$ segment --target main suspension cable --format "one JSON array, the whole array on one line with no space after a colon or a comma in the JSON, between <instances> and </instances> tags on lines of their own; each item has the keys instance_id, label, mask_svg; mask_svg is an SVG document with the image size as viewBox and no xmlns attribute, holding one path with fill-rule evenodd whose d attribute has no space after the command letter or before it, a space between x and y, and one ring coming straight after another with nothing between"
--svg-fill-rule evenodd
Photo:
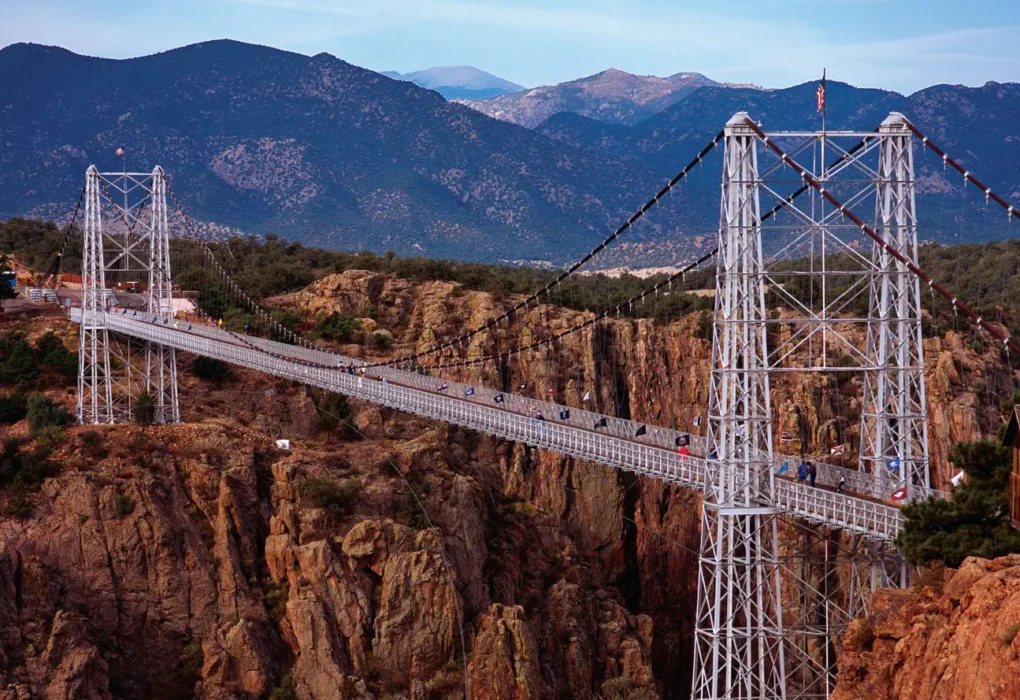
<instances>
[{"instance_id":1,"label":"main suspension cable","mask_svg":"<svg viewBox=\"0 0 1020 700\"><path fill-rule=\"evenodd\" d=\"M817 191L839 211L841 215L857 226L865 234L919 278L928 284L930 288L950 302L953 307L975 322L979 329L983 329L1010 349L1020 354L1020 346L1012 340L1010 335L999 330L992 325L986 325L981 317L966 304L955 297L944 287L936 282L915 264L887 242L844 205L813 176L798 163L791 158L773 141L767 136L755 122L748 118L745 123L783 162L798 172L807 184ZM1013 207L997 196L996 200L1006 208L1009 213L1013 216ZM973 179L967 172L963 171L968 180ZM916 135L921 133L915 129L911 129ZM990 190L985 188L986 193L991 197ZM983 186L978 181L979 188Z\"/></svg>"},{"instance_id":2,"label":"main suspension cable","mask_svg":"<svg viewBox=\"0 0 1020 700\"><path fill-rule=\"evenodd\" d=\"M229 290L235 294L269 325L281 333L282 337L290 339L294 343L312 349L318 349L324 352L333 352L322 348L319 348L307 342L298 334L275 319L263 306L244 291L233 279L227 271L219 262L208 243L198 235L197 231L179 201L168 181L166 189L191 236L197 243L213 267L220 275Z\"/></svg>"},{"instance_id":3,"label":"main suspension cable","mask_svg":"<svg viewBox=\"0 0 1020 700\"><path fill-rule=\"evenodd\" d=\"M1007 211L1007 220L1013 217L1020 217L1020 212L973 175L970 171L962 167L956 160L952 158L941 148L933 142L910 121L905 119L905 124L910 131L921 140L922 144L941 158L944 164L948 164L963 175L965 182L969 182L977 187L984 193L986 200L991 199Z\"/></svg>"},{"instance_id":4,"label":"main suspension cable","mask_svg":"<svg viewBox=\"0 0 1020 700\"><path fill-rule=\"evenodd\" d=\"M559 276L539 290L516 304L508 310L470 331L466 332L454 340L435 345L425 350L378 364L382 366L389 366L415 362L430 355L439 354L455 345L459 346L468 341L476 335L497 326L502 321L507 321L521 310L539 302L541 296L548 293L599 254L629 229L651 209L660 203L663 197L671 192L676 185L688 175L719 142L724 137L724 132L720 131L698 154L695 158L676 175L648 201L644 204L623 224L591 251L564 271Z\"/></svg>"},{"instance_id":5,"label":"main suspension cable","mask_svg":"<svg viewBox=\"0 0 1020 700\"><path fill-rule=\"evenodd\" d=\"M77 204L60 248L54 260L47 269L43 277L40 281L41 286L45 286L46 280L51 279L55 281L60 272L60 268L63 256L71 239L75 223L79 213L87 188L83 185Z\"/></svg>"},{"instance_id":6,"label":"main suspension cable","mask_svg":"<svg viewBox=\"0 0 1020 700\"><path fill-rule=\"evenodd\" d=\"M661 281L624 301L605 310L591 319L586 320L573 326L560 334L525 345L510 349L456 362L422 365L426 369L441 370L458 367L466 368L468 366L512 356L523 351L533 350L563 337L579 331L609 316L614 312L619 316L624 308L629 308L652 295L657 295L663 288L672 289L672 283L699 267L718 252L718 248L713 248L707 254ZM810 189L810 185L805 184L776 204L760 218L762 224L777 214L801 195ZM859 151L866 146L871 137L866 137L860 141L829 165L828 170L832 170L855 155Z\"/></svg>"},{"instance_id":7,"label":"main suspension cable","mask_svg":"<svg viewBox=\"0 0 1020 700\"><path fill-rule=\"evenodd\" d=\"M687 266L629 299L605 310L598 314L559 333L527 345L523 345L503 351L450 363L422 365L422 369L437 370L459 367L466 367L537 349L545 345L552 345L555 341L593 325L599 321L609 317L614 313L619 314L623 307L629 306L644 299L669 286L675 281L695 269L714 256L719 249L715 248ZM380 366L382 364L368 365L369 367Z\"/></svg>"}]
</instances>

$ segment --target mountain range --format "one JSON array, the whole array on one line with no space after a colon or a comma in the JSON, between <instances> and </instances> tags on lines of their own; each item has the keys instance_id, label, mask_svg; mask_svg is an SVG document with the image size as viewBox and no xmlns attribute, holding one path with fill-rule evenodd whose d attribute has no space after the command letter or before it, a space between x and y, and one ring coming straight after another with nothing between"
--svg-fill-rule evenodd
<instances>
[{"instance_id":1,"label":"mountain range","mask_svg":"<svg viewBox=\"0 0 1020 700\"><path fill-rule=\"evenodd\" d=\"M698 88L721 85L699 73L685 72L666 77L639 76L615 69L609 69L594 75L556 85L539 87L485 99L464 99L459 101L489 116L532 128L558 113L574 113L609 124L636 124L682 100Z\"/></svg>"},{"instance_id":2,"label":"mountain range","mask_svg":"<svg viewBox=\"0 0 1020 700\"><path fill-rule=\"evenodd\" d=\"M906 96L890 91L860 88L830 80L827 84L827 128L872 132L890 112L900 112L966 167L972 167L990 188L1014 202L1020 199L1020 83L989 83L979 87L937 85ZM771 131L822 129L822 119L815 107L817 83L807 83L786 89L767 90L705 86L673 106L633 126L608 124L571 112L557 113L536 127L536 131L563 144L632 165L647 167L665 177L674 174L736 111L746 111ZM984 198L973 188L966 188L952 171L946 172L941 160L925 149L915 151L920 239L954 243L995 240L1017 235L1003 216L984 207ZM706 227L717 213L714 207L699 222ZM718 192L717 169L709 189ZM693 181L689 185L695 189L704 185Z\"/></svg>"},{"instance_id":3,"label":"mountain range","mask_svg":"<svg viewBox=\"0 0 1020 700\"><path fill-rule=\"evenodd\" d=\"M526 88L471 66L445 66L426 69L403 74L393 71L383 71L382 74L395 79L409 81L421 87L437 91L447 99L479 99L490 98L509 93L521 91Z\"/></svg>"},{"instance_id":4,"label":"mountain range","mask_svg":"<svg viewBox=\"0 0 1020 700\"><path fill-rule=\"evenodd\" d=\"M557 265L583 254L621 223L709 140L735 111L746 110L770 129L818 129L814 82L775 91L720 84L692 72L654 80L611 71L567 84L550 98L552 115L525 91L496 98L526 106L528 128L446 100L435 91L357 67L327 54L308 56L230 41L215 41L140 58L117 60L84 57L59 48L17 43L0 52L0 217L27 214L68 221L89 165L119 171L118 146L127 148L129 167L163 166L187 211L209 232L275 233L306 244L487 261L546 261ZM990 83L982 87L936 86L908 96L828 82L828 125L834 129L873 129L890 110L902 111L1001 194L1020 199L1020 85ZM707 247L718 218L719 165L711 160L626 237L609 259L618 263L668 264ZM920 237L949 243L1011 236L1004 218L991 216L938 162L918 154ZM418 80L449 80L441 71Z\"/></svg>"},{"instance_id":5,"label":"mountain range","mask_svg":"<svg viewBox=\"0 0 1020 700\"><path fill-rule=\"evenodd\" d=\"M140 58L113 60L80 56L59 48L17 43L0 52L0 214L30 214L67 221L82 188L86 168L94 163L102 170L121 170L116 148L125 146L129 168L165 167L174 189L194 219L223 229L260 234L274 232L296 241L334 248L359 249L483 260L559 260L587 249L659 186L659 177L643 166L622 166L593 153L564 146L534 131L490 118L464 106L447 102L437 93L357 67L324 53L312 57L231 41L211 41Z\"/></svg>"}]
</instances>

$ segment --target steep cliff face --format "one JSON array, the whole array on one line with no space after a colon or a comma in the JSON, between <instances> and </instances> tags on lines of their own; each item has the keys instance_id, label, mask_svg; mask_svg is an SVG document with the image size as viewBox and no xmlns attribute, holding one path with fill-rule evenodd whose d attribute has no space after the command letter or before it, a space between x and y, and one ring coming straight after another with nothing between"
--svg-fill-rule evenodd
<instances>
[{"instance_id":1,"label":"steep cliff face","mask_svg":"<svg viewBox=\"0 0 1020 700\"><path fill-rule=\"evenodd\" d=\"M846 636L843 658L839 661L839 680L832 700L857 700L866 698L956 700L996 700L1020 696L1020 556L1013 555L994 560L967 559L958 571L947 571L944 580L912 590L881 590L876 596L866 618L853 621Z\"/></svg>"},{"instance_id":2,"label":"steep cliff face","mask_svg":"<svg viewBox=\"0 0 1020 700\"><path fill-rule=\"evenodd\" d=\"M103 429L101 440L111 451L98 460L79 449L78 428L58 456L66 467L41 490L30 520L3 519L0 534L0 697L191 697L260 697L285 682L297 698L371 697L387 693L418 698L462 697L466 677L476 698L589 696L603 679L625 675L655 696L651 618L629 613L624 599L577 554L563 525L528 504L492 492L472 463L481 449L465 435L426 423L415 426L418 439L346 441L272 454L267 436L216 421L179 427ZM345 512L311 501L301 486L311 478L360 483L360 494ZM433 528L417 529L394 521L405 479L414 480ZM387 415L379 430L386 433L406 419Z\"/></svg>"}]
</instances>

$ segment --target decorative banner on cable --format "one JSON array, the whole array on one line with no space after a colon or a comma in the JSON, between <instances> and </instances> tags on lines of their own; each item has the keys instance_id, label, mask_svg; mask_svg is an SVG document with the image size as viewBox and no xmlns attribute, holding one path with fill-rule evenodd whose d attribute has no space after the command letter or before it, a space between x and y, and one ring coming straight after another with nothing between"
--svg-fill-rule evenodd
<instances>
[{"instance_id":1,"label":"decorative banner on cable","mask_svg":"<svg viewBox=\"0 0 1020 700\"><path fill-rule=\"evenodd\" d=\"M830 454L834 456L839 455L844 455L846 446L843 444L835 446L830 449Z\"/></svg>"},{"instance_id":2,"label":"decorative banner on cable","mask_svg":"<svg viewBox=\"0 0 1020 700\"><path fill-rule=\"evenodd\" d=\"M789 472L790 467L788 458L782 464L777 471L777 475L781 475L785 473Z\"/></svg>"}]
</instances>

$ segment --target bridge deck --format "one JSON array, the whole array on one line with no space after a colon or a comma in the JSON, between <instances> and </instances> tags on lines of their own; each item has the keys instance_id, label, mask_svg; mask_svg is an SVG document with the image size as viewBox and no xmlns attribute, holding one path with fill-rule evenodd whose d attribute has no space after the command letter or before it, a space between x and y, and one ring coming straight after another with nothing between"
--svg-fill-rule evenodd
<instances>
[{"instance_id":1,"label":"bridge deck","mask_svg":"<svg viewBox=\"0 0 1020 700\"><path fill-rule=\"evenodd\" d=\"M193 325L190 331L171 323L114 311L102 314L93 322L110 330L339 393L541 448L623 469L687 487L702 488L705 475L705 460L698 456L678 457L673 450L678 431L647 425L645 435L635 435L644 424L481 387L441 380L389 367L371 368L366 374L345 371L347 364L362 365L360 360L228 332L207 326ZM875 487L870 475L827 465L818 472L821 485L833 487L843 473L850 493L838 493L777 478L772 502L760 504L781 512L886 541L894 539L902 524L900 509L869 497ZM704 439L691 435L693 450L704 454ZM71 320L81 323L82 309L71 308ZM541 411L546 420L535 420L533 411ZM567 419L558 417L563 409L570 410ZM495 403L496 394L503 394L503 403ZM593 427L604 417L605 427Z\"/></svg>"}]
</instances>

